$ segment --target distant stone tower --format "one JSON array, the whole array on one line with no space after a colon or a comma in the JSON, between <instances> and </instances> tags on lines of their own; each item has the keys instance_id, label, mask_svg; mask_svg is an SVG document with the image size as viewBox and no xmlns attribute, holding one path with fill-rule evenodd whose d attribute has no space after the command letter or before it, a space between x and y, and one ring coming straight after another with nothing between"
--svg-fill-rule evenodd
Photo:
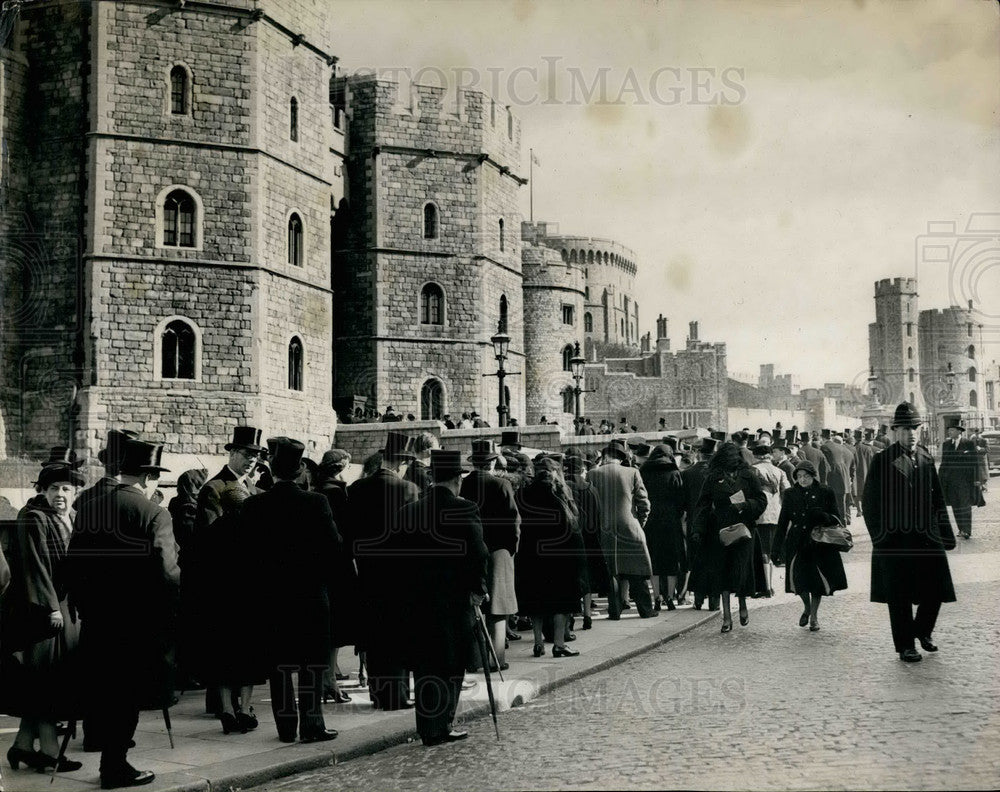
<instances>
[{"instance_id":1,"label":"distant stone tower","mask_svg":"<svg viewBox=\"0 0 1000 792\"><path fill-rule=\"evenodd\" d=\"M572 431L575 407L573 389L575 384L570 363L578 343L582 357L583 344L582 320L585 297L584 267L564 261L558 252L544 245L534 243L540 230L544 236L544 225L524 223L522 256L525 324L525 382L527 389L526 417L529 423L537 423L543 415L549 421L556 421L568 431ZM585 394L581 394L581 416L586 414Z\"/></svg>"},{"instance_id":2,"label":"distant stone tower","mask_svg":"<svg viewBox=\"0 0 1000 792\"><path fill-rule=\"evenodd\" d=\"M335 337L338 397L364 396L379 411L389 406L422 419L474 410L496 427L499 392L496 379L482 376L498 370L490 339L502 323L511 339L506 369L523 372L524 350L520 225L517 197L524 180L515 173L520 159L520 124L509 111L478 91L464 91L456 98L433 86L403 85L369 76L347 78L343 85L348 118L348 195L351 223L336 257L335 287L339 303ZM524 423L524 374L506 379L509 414Z\"/></svg>"},{"instance_id":3,"label":"distant stone tower","mask_svg":"<svg viewBox=\"0 0 1000 792\"><path fill-rule=\"evenodd\" d=\"M923 374L925 401L937 412L959 414L978 425L983 425L984 409L984 397L983 327L975 321L975 315L971 303L969 308L954 307L921 311L919 315L920 367Z\"/></svg>"},{"instance_id":4,"label":"distant stone tower","mask_svg":"<svg viewBox=\"0 0 1000 792\"><path fill-rule=\"evenodd\" d=\"M167 446L168 453L220 453L234 423L246 423L305 440L309 454L328 448L333 432L331 356L330 207L343 193L336 175L340 145L330 110L333 17L325 0L222 0L213 4L40 1L20 6L20 19L2 61L13 66L3 92L5 167L12 189L4 198L17 217L5 226L0 277L20 287L5 293L0 407L7 430L7 453L37 453L50 444L71 440L94 453L109 425L130 427Z\"/></svg>"},{"instance_id":5,"label":"distant stone tower","mask_svg":"<svg viewBox=\"0 0 1000 792\"><path fill-rule=\"evenodd\" d=\"M892 406L903 401L910 401L920 410L925 409L921 383L921 363L918 327L918 304L917 281L911 277L877 280L875 287L876 321L869 325L869 365L875 377L874 386L882 404Z\"/></svg>"}]
</instances>

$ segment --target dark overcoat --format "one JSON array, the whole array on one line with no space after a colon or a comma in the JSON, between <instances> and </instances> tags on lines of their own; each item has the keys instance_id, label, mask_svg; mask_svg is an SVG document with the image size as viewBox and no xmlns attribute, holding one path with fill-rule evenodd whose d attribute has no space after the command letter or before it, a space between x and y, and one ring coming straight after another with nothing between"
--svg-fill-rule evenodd
<instances>
[{"instance_id":1,"label":"dark overcoat","mask_svg":"<svg viewBox=\"0 0 1000 792\"><path fill-rule=\"evenodd\" d=\"M847 588L847 579L840 551L833 546L814 543L810 537L812 528L844 522L838 506L838 499L833 490L814 481L807 489L797 484L785 491L777 526L776 544L783 543L782 556L786 561L785 589L787 593L828 595Z\"/></svg>"},{"instance_id":2,"label":"dark overcoat","mask_svg":"<svg viewBox=\"0 0 1000 792\"><path fill-rule=\"evenodd\" d=\"M759 478L752 468L745 467L733 472L722 472L709 467L696 510L695 538L700 544L701 561L707 568L704 577L705 589L694 589L712 596L727 591L742 597L766 593L767 586L761 553L756 552L755 522L766 507L767 503ZM751 539L723 546L719 538L720 529L741 522L748 527L752 535ZM732 503L731 498L742 490L744 503L737 505Z\"/></svg>"},{"instance_id":3,"label":"dark overcoat","mask_svg":"<svg viewBox=\"0 0 1000 792\"><path fill-rule=\"evenodd\" d=\"M956 443L949 439L942 444L939 474L940 482L946 503L954 508L964 508L972 506L976 503L980 478L980 451L972 440L958 439Z\"/></svg>"},{"instance_id":4,"label":"dark overcoat","mask_svg":"<svg viewBox=\"0 0 1000 792\"><path fill-rule=\"evenodd\" d=\"M837 495L844 496L853 492L855 467L855 456L849 447L841 443L831 441L820 448L828 464L827 478L824 483Z\"/></svg>"},{"instance_id":5,"label":"dark overcoat","mask_svg":"<svg viewBox=\"0 0 1000 792\"><path fill-rule=\"evenodd\" d=\"M509 481L481 470L472 470L463 480L460 492L461 497L476 504L478 508L483 530L484 540L491 553L499 549L507 549L512 556L516 555L521 519L515 500L513 487Z\"/></svg>"},{"instance_id":6,"label":"dark overcoat","mask_svg":"<svg viewBox=\"0 0 1000 792\"><path fill-rule=\"evenodd\" d=\"M580 533L586 558L585 569L586 574L585 591L606 596L610 590L610 578L604 551L601 545L601 504L596 490L588 480L579 474L567 474L566 483L573 495L577 508L577 523Z\"/></svg>"},{"instance_id":7,"label":"dark overcoat","mask_svg":"<svg viewBox=\"0 0 1000 792\"><path fill-rule=\"evenodd\" d=\"M331 615L331 639L333 647L353 646L357 643L360 625L358 614L361 606L360 591L355 563L352 551L353 535L346 482L335 479L326 479L321 484L319 492L326 497L338 529L339 539L336 548L336 566L331 581L330 601Z\"/></svg>"},{"instance_id":8,"label":"dark overcoat","mask_svg":"<svg viewBox=\"0 0 1000 792\"><path fill-rule=\"evenodd\" d=\"M945 550L954 548L956 542L933 459L923 447L917 445L912 462L899 443L894 443L874 457L866 482L863 500L865 522L873 544L871 575L871 602L917 603L923 601L953 602L956 598Z\"/></svg>"},{"instance_id":9,"label":"dark overcoat","mask_svg":"<svg viewBox=\"0 0 1000 792\"><path fill-rule=\"evenodd\" d=\"M281 664L328 665L331 647L329 594L336 573L338 533L327 499L319 493L305 491L292 481L276 481L269 491L247 498L239 515L246 544L257 560L251 579L255 582L256 609L260 633L258 658L262 669L269 670Z\"/></svg>"},{"instance_id":10,"label":"dark overcoat","mask_svg":"<svg viewBox=\"0 0 1000 792\"><path fill-rule=\"evenodd\" d=\"M414 460L409 466L403 478L405 480L414 483L423 492L430 488L433 484L433 478L431 474L429 466L420 460Z\"/></svg>"},{"instance_id":11,"label":"dark overcoat","mask_svg":"<svg viewBox=\"0 0 1000 792\"><path fill-rule=\"evenodd\" d=\"M694 536L697 509L703 485L707 476L708 461L700 460L680 473L685 491L685 511L684 515L686 536L686 545L688 561L691 571L688 582L688 588L693 592L701 594L711 589L718 590L718 584L711 584L708 579L709 569L703 562L699 543Z\"/></svg>"},{"instance_id":12,"label":"dark overcoat","mask_svg":"<svg viewBox=\"0 0 1000 792\"><path fill-rule=\"evenodd\" d=\"M868 442L860 442L854 447L855 459L855 494L860 498L864 490L867 475L873 459L877 452L876 448Z\"/></svg>"},{"instance_id":13,"label":"dark overcoat","mask_svg":"<svg viewBox=\"0 0 1000 792\"><path fill-rule=\"evenodd\" d=\"M809 461L816 467L819 479L821 484L828 484L829 466L826 455L818 448L809 443L805 443L800 447L799 452L800 457Z\"/></svg>"},{"instance_id":14,"label":"dark overcoat","mask_svg":"<svg viewBox=\"0 0 1000 792\"><path fill-rule=\"evenodd\" d=\"M650 501L650 513L643 527L650 556L653 575L683 575L687 568L683 531L683 519L687 497L683 479L673 459L659 458L646 461L639 469Z\"/></svg>"},{"instance_id":15,"label":"dark overcoat","mask_svg":"<svg viewBox=\"0 0 1000 792\"><path fill-rule=\"evenodd\" d=\"M461 673L466 664L468 649L472 640L473 613L470 595L485 595L488 555L478 509L474 503L454 495L446 486L432 486L420 499L407 505L396 514L390 525L389 545L405 560L398 573L401 590L406 594L396 602L402 616L402 629L394 637L404 648L403 664L424 674L446 678Z\"/></svg>"},{"instance_id":16,"label":"dark overcoat","mask_svg":"<svg viewBox=\"0 0 1000 792\"><path fill-rule=\"evenodd\" d=\"M606 463L588 472L588 479L597 491L602 509L601 519L602 541L610 573L615 576L630 575L648 578L653 574L645 537L641 529L649 514L649 499L639 471L635 468L613 463Z\"/></svg>"},{"instance_id":17,"label":"dark overcoat","mask_svg":"<svg viewBox=\"0 0 1000 792\"><path fill-rule=\"evenodd\" d=\"M168 512L148 499L136 486L114 483L77 500L77 515L68 555L67 584L82 621L80 649L88 691L97 697L90 703L96 707L109 690L140 709L161 709L173 702L174 645L179 591L177 549Z\"/></svg>"}]
</instances>

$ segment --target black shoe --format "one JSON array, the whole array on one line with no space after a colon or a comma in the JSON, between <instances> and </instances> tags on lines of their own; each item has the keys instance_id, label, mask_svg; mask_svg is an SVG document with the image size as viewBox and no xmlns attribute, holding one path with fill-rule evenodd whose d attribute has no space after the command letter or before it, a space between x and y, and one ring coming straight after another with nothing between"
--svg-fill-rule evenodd
<instances>
[{"instance_id":1,"label":"black shoe","mask_svg":"<svg viewBox=\"0 0 1000 792\"><path fill-rule=\"evenodd\" d=\"M102 789L110 789L145 785L151 783L155 778L155 774L150 771L140 771L125 762L124 766L109 772L102 772L100 776Z\"/></svg>"},{"instance_id":2,"label":"black shoe","mask_svg":"<svg viewBox=\"0 0 1000 792\"><path fill-rule=\"evenodd\" d=\"M729 621L723 620L720 632L723 633L727 633L732 631L733 627L732 621L730 619Z\"/></svg>"},{"instance_id":3,"label":"black shoe","mask_svg":"<svg viewBox=\"0 0 1000 792\"><path fill-rule=\"evenodd\" d=\"M564 638L564 642L571 642L577 640L577 636L572 632L566 632Z\"/></svg>"},{"instance_id":4,"label":"black shoe","mask_svg":"<svg viewBox=\"0 0 1000 792\"><path fill-rule=\"evenodd\" d=\"M40 753L33 750L27 750L19 748L15 745L10 748L7 753L7 759L12 769L18 770L22 762L29 768L40 769Z\"/></svg>"},{"instance_id":5,"label":"black shoe","mask_svg":"<svg viewBox=\"0 0 1000 792\"><path fill-rule=\"evenodd\" d=\"M294 732L289 735L283 735L279 733L278 738L280 742L285 743L294 743L296 740L296 736Z\"/></svg>"},{"instance_id":6,"label":"black shoe","mask_svg":"<svg viewBox=\"0 0 1000 792\"><path fill-rule=\"evenodd\" d=\"M667 599L665 602L668 611L676 611L676 605L673 599Z\"/></svg>"},{"instance_id":7,"label":"black shoe","mask_svg":"<svg viewBox=\"0 0 1000 792\"><path fill-rule=\"evenodd\" d=\"M509 641L515 641L522 640L522 636L518 633L512 631L508 629L506 635L506 639Z\"/></svg>"},{"instance_id":8,"label":"black shoe","mask_svg":"<svg viewBox=\"0 0 1000 792\"><path fill-rule=\"evenodd\" d=\"M57 764L57 759L39 751L37 754L37 764L35 767L40 771L47 771L51 768L55 767L58 772L70 772L78 770L82 767L82 763L78 761L70 760L63 756L58 759L58 767Z\"/></svg>"},{"instance_id":9,"label":"black shoe","mask_svg":"<svg viewBox=\"0 0 1000 792\"><path fill-rule=\"evenodd\" d=\"M311 743L329 741L335 739L338 735L338 731L334 729L324 729L324 730L304 735L300 738L300 742L305 743Z\"/></svg>"},{"instance_id":10,"label":"black shoe","mask_svg":"<svg viewBox=\"0 0 1000 792\"><path fill-rule=\"evenodd\" d=\"M640 613L640 618L645 619L652 618L656 618L660 616L660 613L655 611L651 611L646 613Z\"/></svg>"},{"instance_id":11,"label":"black shoe","mask_svg":"<svg viewBox=\"0 0 1000 792\"><path fill-rule=\"evenodd\" d=\"M739 619L741 626L747 626L749 622L749 616L747 611L742 611L742 609L739 613Z\"/></svg>"},{"instance_id":12,"label":"black shoe","mask_svg":"<svg viewBox=\"0 0 1000 792\"><path fill-rule=\"evenodd\" d=\"M592 617L589 615L584 615L581 630L588 630L592 629Z\"/></svg>"},{"instance_id":13,"label":"black shoe","mask_svg":"<svg viewBox=\"0 0 1000 792\"><path fill-rule=\"evenodd\" d=\"M445 734L432 737L428 737L422 738L423 744L427 747L464 740L468 737L468 732L465 732L453 730Z\"/></svg>"},{"instance_id":14,"label":"black shoe","mask_svg":"<svg viewBox=\"0 0 1000 792\"><path fill-rule=\"evenodd\" d=\"M220 719L224 734L237 733L246 733L246 729L241 727L235 715L224 711L220 716Z\"/></svg>"},{"instance_id":15,"label":"black shoe","mask_svg":"<svg viewBox=\"0 0 1000 792\"><path fill-rule=\"evenodd\" d=\"M932 643L929 637L918 637L918 640L922 648L927 652L938 652L938 647Z\"/></svg>"},{"instance_id":16,"label":"black shoe","mask_svg":"<svg viewBox=\"0 0 1000 792\"><path fill-rule=\"evenodd\" d=\"M535 644L533 648L533 656L537 658L543 656L545 653L545 648L544 644Z\"/></svg>"},{"instance_id":17,"label":"black shoe","mask_svg":"<svg viewBox=\"0 0 1000 792\"><path fill-rule=\"evenodd\" d=\"M914 649L910 648L899 653L900 659L905 662L918 662L922 660L922 655Z\"/></svg>"},{"instance_id":18,"label":"black shoe","mask_svg":"<svg viewBox=\"0 0 1000 792\"><path fill-rule=\"evenodd\" d=\"M800 627L805 627L809 622L810 615L809 611L804 611L800 617L798 623Z\"/></svg>"},{"instance_id":19,"label":"black shoe","mask_svg":"<svg viewBox=\"0 0 1000 792\"><path fill-rule=\"evenodd\" d=\"M553 646L552 653L552 657L572 657L579 656L580 652L564 646Z\"/></svg>"},{"instance_id":20,"label":"black shoe","mask_svg":"<svg viewBox=\"0 0 1000 792\"><path fill-rule=\"evenodd\" d=\"M657 597L654 602L653 609L656 612L660 612L662 607L662 601L660 597Z\"/></svg>"},{"instance_id":21,"label":"black shoe","mask_svg":"<svg viewBox=\"0 0 1000 792\"><path fill-rule=\"evenodd\" d=\"M235 715L237 725L244 732L251 731L257 728L259 723L252 706L249 709L249 713L245 713L241 711L236 712ZM324 691L324 702L326 698Z\"/></svg>"}]
</instances>

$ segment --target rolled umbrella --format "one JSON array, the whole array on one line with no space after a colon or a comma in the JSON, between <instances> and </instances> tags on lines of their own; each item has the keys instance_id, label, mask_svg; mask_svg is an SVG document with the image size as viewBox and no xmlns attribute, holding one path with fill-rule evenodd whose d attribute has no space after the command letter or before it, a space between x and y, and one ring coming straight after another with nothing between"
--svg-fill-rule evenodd
<instances>
[{"instance_id":1,"label":"rolled umbrella","mask_svg":"<svg viewBox=\"0 0 1000 792\"><path fill-rule=\"evenodd\" d=\"M172 735L172 729L170 717L168 708L164 707L162 711L169 740L171 749L174 749L174 741Z\"/></svg>"},{"instance_id":2,"label":"rolled umbrella","mask_svg":"<svg viewBox=\"0 0 1000 792\"><path fill-rule=\"evenodd\" d=\"M497 740L501 740L498 725L497 708L489 670L489 663L487 651L487 646L490 642L489 636L485 631L485 622L480 608L476 604L475 609L477 615L476 626L476 631L479 637L480 649L484 662L483 666L489 702Z\"/></svg>"},{"instance_id":3,"label":"rolled umbrella","mask_svg":"<svg viewBox=\"0 0 1000 792\"><path fill-rule=\"evenodd\" d=\"M501 682L503 682L502 670L485 619L481 609L477 606L476 608L477 622L485 638L486 646L490 655L483 655L484 664L488 664L491 657L495 665Z\"/></svg>"}]
</instances>

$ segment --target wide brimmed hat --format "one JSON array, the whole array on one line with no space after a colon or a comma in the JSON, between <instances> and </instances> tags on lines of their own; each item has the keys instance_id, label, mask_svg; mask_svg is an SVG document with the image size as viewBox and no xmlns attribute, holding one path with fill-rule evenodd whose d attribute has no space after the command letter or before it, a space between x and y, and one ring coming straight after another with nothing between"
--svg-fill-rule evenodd
<instances>
[{"instance_id":1,"label":"wide brimmed hat","mask_svg":"<svg viewBox=\"0 0 1000 792\"><path fill-rule=\"evenodd\" d=\"M654 446L649 455L649 461L652 462L662 459L666 459L672 462L675 462L675 455L676 449L674 446L663 443Z\"/></svg>"},{"instance_id":2,"label":"wide brimmed hat","mask_svg":"<svg viewBox=\"0 0 1000 792\"><path fill-rule=\"evenodd\" d=\"M50 449L49 458L40 464L44 468L53 465L65 465L77 469L83 464L83 460L78 460L75 451L65 446L55 446Z\"/></svg>"},{"instance_id":3,"label":"wide brimmed hat","mask_svg":"<svg viewBox=\"0 0 1000 792\"><path fill-rule=\"evenodd\" d=\"M503 430L501 433L500 445L505 447L520 448L522 447L520 440L520 433L516 431Z\"/></svg>"},{"instance_id":4,"label":"wide brimmed hat","mask_svg":"<svg viewBox=\"0 0 1000 792\"><path fill-rule=\"evenodd\" d=\"M300 475L305 467L302 459L305 448L304 444L296 440L282 436L274 439L269 462L272 476L283 479L295 479Z\"/></svg>"},{"instance_id":5,"label":"wide brimmed hat","mask_svg":"<svg viewBox=\"0 0 1000 792\"><path fill-rule=\"evenodd\" d=\"M258 454L262 449L260 444L261 436L261 430L250 426L236 426L233 430L233 436L231 441L224 446L226 451L231 451L238 448L248 450Z\"/></svg>"},{"instance_id":6,"label":"wide brimmed hat","mask_svg":"<svg viewBox=\"0 0 1000 792\"><path fill-rule=\"evenodd\" d=\"M891 428L915 428L921 425L923 422L921 415L914 405L908 402L903 402L896 407L892 421Z\"/></svg>"},{"instance_id":7,"label":"wide brimmed hat","mask_svg":"<svg viewBox=\"0 0 1000 792\"><path fill-rule=\"evenodd\" d=\"M40 490L45 490L54 483L67 482L77 487L85 485L85 480L81 473L76 470L74 466L67 464L52 463L45 466L41 469L36 484Z\"/></svg>"},{"instance_id":8,"label":"wide brimmed hat","mask_svg":"<svg viewBox=\"0 0 1000 792\"><path fill-rule=\"evenodd\" d=\"M633 451L636 456L648 456L651 450L651 446L649 444L639 441L641 442L629 442L628 447Z\"/></svg>"},{"instance_id":9,"label":"wide brimmed hat","mask_svg":"<svg viewBox=\"0 0 1000 792\"><path fill-rule=\"evenodd\" d=\"M628 459L628 450L624 440L618 439L614 439L605 447L604 452L606 454L612 454L617 456L622 459Z\"/></svg>"},{"instance_id":10,"label":"wide brimmed hat","mask_svg":"<svg viewBox=\"0 0 1000 792\"><path fill-rule=\"evenodd\" d=\"M129 475L138 475L151 472L170 472L167 468L160 466L163 449L163 445L139 440L128 440L125 444L124 451L120 465L122 473Z\"/></svg>"},{"instance_id":11,"label":"wide brimmed hat","mask_svg":"<svg viewBox=\"0 0 1000 792\"><path fill-rule=\"evenodd\" d=\"M124 429L112 429L108 433L105 445L98 453L98 460L104 465L113 467L119 465L124 454L124 449L127 441L139 438L139 434L135 431Z\"/></svg>"},{"instance_id":12,"label":"wide brimmed hat","mask_svg":"<svg viewBox=\"0 0 1000 792\"><path fill-rule=\"evenodd\" d=\"M794 473L798 473L800 471L804 471L810 474L814 478L818 478L816 467L810 460L802 460L795 466Z\"/></svg>"},{"instance_id":13,"label":"wide brimmed hat","mask_svg":"<svg viewBox=\"0 0 1000 792\"><path fill-rule=\"evenodd\" d=\"M461 451L455 450L433 449L430 456L430 471L435 481L445 481L467 472L467 468L463 466Z\"/></svg>"},{"instance_id":14,"label":"wide brimmed hat","mask_svg":"<svg viewBox=\"0 0 1000 792\"><path fill-rule=\"evenodd\" d=\"M472 453L467 459L474 464L484 464L494 459L498 459L500 456L493 441L487 439L485 440L473 440L471 444L472 448Z\"/></svg>"},{"instance_id":15,"label":"wide brimmed hat","mask_svg":"<svg viewBox=\"0 0 1000 792\"><path fill-rule=\"evenodd\" d=\"M944 429L956 429L963 432L967 429L962 422L962 418L959 416L946 416L944 419Z\"/></svg>"},{"instance_id":16,"label":"wide brimmed hat","mask_svg":"<svg viewBox=\"0 0 1000 792\"><path fill-rule=\"evenodd\" d=\"M412 438L404 433L393 431L388 431L385 445L383 452L386 459L414 459L415 455L412 450Z\"/></svg>"}]
</instances>

